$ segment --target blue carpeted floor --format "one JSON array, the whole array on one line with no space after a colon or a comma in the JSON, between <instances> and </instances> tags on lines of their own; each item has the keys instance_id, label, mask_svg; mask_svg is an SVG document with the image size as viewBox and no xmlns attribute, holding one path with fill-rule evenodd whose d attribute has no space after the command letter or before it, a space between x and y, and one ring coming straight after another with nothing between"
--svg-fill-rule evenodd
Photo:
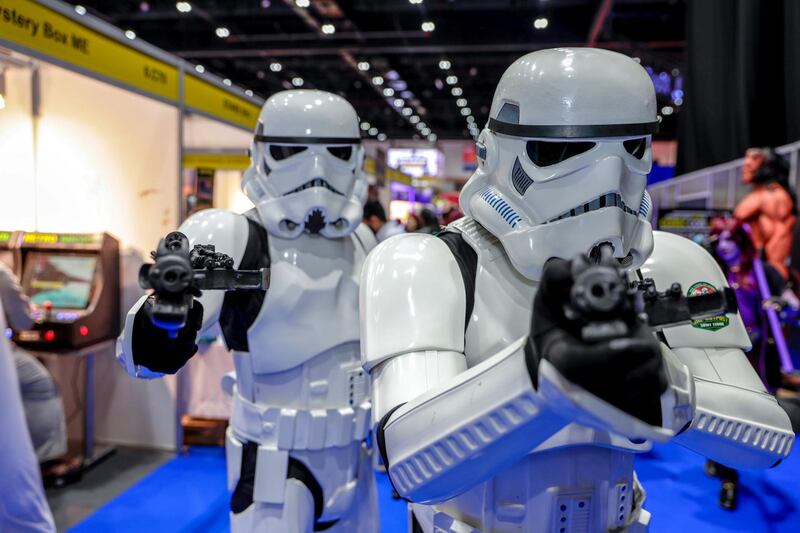
<instances>
[{"instance_id":1,"label":"blue carpeted floor","mask_svg":"<svg viewBox=\"0 0 800 533\"><path fill-rule=\"evenodd\" d=\"M703 458L676 445L660 447L637 460L637 472L648 493L646 507L653 515L651 533L679 532L684 533L706 532L793 533L800 531L800 450L795 450L791 457L777 468L767 471L743 472L739 509L734 512L722 511L716 503L720 482L703 475ZM228 532L224 455L221 449L194 448L185 456L176 457L71 530L75 533L116 532L175 533L215 533ZM378 475L378 482L381 504L382 533L406 533L406 508L404 503L391 499L391 490L385 475Z\"/></svg>"}]
</instances>

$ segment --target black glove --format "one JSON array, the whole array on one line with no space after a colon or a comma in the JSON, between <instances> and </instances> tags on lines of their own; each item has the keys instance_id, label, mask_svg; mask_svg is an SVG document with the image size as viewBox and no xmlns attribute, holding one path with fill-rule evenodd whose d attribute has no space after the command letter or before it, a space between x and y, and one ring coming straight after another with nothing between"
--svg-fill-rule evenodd
<instances>
[{"instance_id":1,"label":"black glove","mask_svg":"<svg viewBox=\"0 0 800 533\"><path fill-rule=\"evenodd\" d=\"M132 334L132 347L134 364L143 366L152 371L169 374L174 374L199 350L195 340L202 325L203 315L203 307L199 301L195 299L189 311L184 327L178 330L176 338L170 338L167 331L152 324L147 314L147 309L151 305L151 298L148 298L135 316Z\"/></svg>"},{"instance_id":2,"label":"black glove","mask_svg":"<svg viewBox=\"0 0 800 533\"><path fill-rule=\"evenodd\" d=\"M527 349L530 368L537 368L539 360L546 359L567 379L603 400L651 425L658 426L662 424L660 398L667 386L659 344L649 327L634 315L623 317L629 327L629 336L590 343L584 342L581 337L581 330L585 323L580 320L569 320L563 308L570 298L570 291L574 282L570 262L560 259L552 259L546 265L534 302L530 339ZM537 384L537 376L532 376Z\"/></svg>"}]
</instances>

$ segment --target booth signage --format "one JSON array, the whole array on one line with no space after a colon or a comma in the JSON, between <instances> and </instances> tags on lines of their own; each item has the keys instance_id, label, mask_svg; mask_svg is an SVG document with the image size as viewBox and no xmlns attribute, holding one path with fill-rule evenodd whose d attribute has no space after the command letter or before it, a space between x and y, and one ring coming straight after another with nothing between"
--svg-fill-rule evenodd
<instances>
[{"instance_id":1,"label":"booth signage","mask_svg":"<svg viewBox=\"0 0 800 533\"><path fill-rule=\"evenodd\" d=\"M193 109L241 126L251 130L255 128L260 109L259 106L212 84L191 75L186 75L184 82L184 101L186 106Z\"/></svg>"},{"instance_id":2,"label":"booth signage","mask_svg":"<svg viewBox=\"0 0 800 533\"><path fill-rule=\"evenodd\" d=\"M204 153L197 153L193 154L186 154L183 158L183 168L205 168L217 170L233 169L236 170L246 170L250 165L250 159L247 155Z\"/></svg>"},{"instance_id":3,"label":"booth signage","mask_svg":"<svg viewBox=\"0 0 800 533\"><path fill-rule=\"evenodd\" d=\"M172 101L178 101L178 68L137 51L30 0L0 0L0 43L4 40L14 43L46 56L68 63L96 74Z\"/></svg>"}]
</instances>

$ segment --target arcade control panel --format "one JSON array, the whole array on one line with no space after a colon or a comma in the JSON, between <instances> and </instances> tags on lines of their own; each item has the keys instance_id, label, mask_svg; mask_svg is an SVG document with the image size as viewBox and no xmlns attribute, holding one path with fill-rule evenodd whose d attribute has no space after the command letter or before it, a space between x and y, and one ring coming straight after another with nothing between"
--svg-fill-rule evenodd
<instances>
[{"instance_id":1,"label":"arcade control panel","mask_svg":"<svg viewBox=\"0 0 800 533\"><path fill-rule=\"evenodd\" d=\"M35 306L33 330L12 331L12 339L21 347L37 351L56 352L69 352L117 337L120 331L120 315L119 242L107 233L81 234L30 233L19 233L17 240L20 279L23 289Z\"/></svg>"}]
</instances>

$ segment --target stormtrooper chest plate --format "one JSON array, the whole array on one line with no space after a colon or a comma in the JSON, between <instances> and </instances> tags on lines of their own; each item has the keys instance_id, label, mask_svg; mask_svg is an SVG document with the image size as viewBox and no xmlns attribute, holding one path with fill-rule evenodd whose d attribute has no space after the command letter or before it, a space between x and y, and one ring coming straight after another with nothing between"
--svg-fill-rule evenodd
<instances>
[{"instance_id":1,"label":"stormtrooper chest plate","mask_svg":"<svg viewBox=\"0 0 800 533\"><path fill-rule=\"evenodd\" d=\"M269 246L271 265L271 284L257 317L247 333L254 374L281 372L302 364L319 354L339 345L359 341L358 303L358 275L366 254L359 241L353 235L340 239L329 239L318 236L303 235L296 239L283 239L269 235Z\"/></svg>"}]
</instances>

